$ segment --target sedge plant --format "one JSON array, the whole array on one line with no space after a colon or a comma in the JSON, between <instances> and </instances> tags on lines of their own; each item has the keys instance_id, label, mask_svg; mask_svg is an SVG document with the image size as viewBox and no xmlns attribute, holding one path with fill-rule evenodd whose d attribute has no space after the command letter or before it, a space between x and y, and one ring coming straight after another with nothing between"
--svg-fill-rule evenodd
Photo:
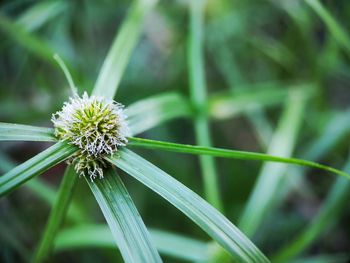
<instances>
[{"instance_id":1,"label":"sedge plant","mask_svg":"<svg viewBox=\"0 0 350 263\"><path fill-rule=\"evenodd\" d=\"M203 3L191 4L191 35L188 52L192 97L188 107L194 110L197 141L199 145L182 144L139 138L134 136L150 127L143 120L149 118L154 120L153 112L145 112L141 101L138 107L140 112L133 113L137 107L124 108L120 103L114 100L118 86L139 36L144 18L151 8L156 4L156 0L140 1L135 2L115 39L99 73L95 86L91 94L77 88L67 68L59 57L55 56L64 71L71 88L71 96L63 105L62 109L52 115L53 128L45 128L19 124L0 123L0 141L38 141L53 142L52 146L30 159L12 169L0 177L0 197L5 196L24 184L30 182L36 177L59 163L66 161L68 165L41 240L32 258L32 262L41 262L47 259L53 248L60 227L67 213L67 209L76 183L81 183L85 179L102 211L110 229L113 239L125 262L162 262L159 252L159 244L155 242L154 233L150 234L142 220L119 174L118 168L158 194L186 215L222 247L234 262L269 262L269 260L247 236L214 207L222 209L217 189L216 175L214 157L293 164L320 169L349 178L348 174L331 167L306 160L254 152L241 151L211 147L210 137L206 112L200 109L206 106L206 99L202 60L200 31ZM200 155L208 202L177 180L130 149L132 147ZM164 119L188 113L184 112L170 114ZM221 103L219 108L213 114L220 115L220 107L225 104ZM218 102L214 100L212 108L218 107ZM300 89L292 94L300 96ZM208 247L198 245L199 250ZM171 100L180 100L175 95Z\"/></svg>"}]
</instances>

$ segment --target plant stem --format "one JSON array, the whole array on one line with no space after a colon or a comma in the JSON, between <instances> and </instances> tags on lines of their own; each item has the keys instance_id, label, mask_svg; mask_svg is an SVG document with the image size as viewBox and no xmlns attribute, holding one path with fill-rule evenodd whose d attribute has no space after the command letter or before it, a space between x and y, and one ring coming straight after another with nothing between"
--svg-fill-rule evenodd
<instances>
[{"instance_id":1,"label":"plant stem","mask_svg":"<svg viewBox=\"0 0 350 263\"><path fill-rule=\"evenodd\" d=\"M190 20L189 24L190 32L188 42L188 60L190 84L190 89L191 101L196 111L197 115L194 121L195 135L197 144L208 146L212 145L208 121L204 113L207 101L206 87L203 60L203 16L205 4L205 1L190 1ZM209 156L201 156L199 157L204 183L204 190L206 199L214 206L220 210L223 209L222 203L220 199L217 179L217 175L215 166L215 162L213 158Z\"/></svg>"},{"instance_id":2,"label":"plant stem","mask_svg":"<svg viewBox=\"0 0 350 263\"><path fill-rule=\"evenodd\" d=\"M189 145L166 142L146 139L131 137L127 139L129 139L129 145L138 147L154 149L191 154L204 155L208 155L218 157L237 159L244 160L267 161L277 162L282 163L286 163L320 169L340 175L350 179L350 175L337 169L324 165L310 161L294 158L285 158L261 153L242 151L232 150L219 148L200 146Z\"/></svg>"},{"instance_id":3,"label":"plant stem","mask_svg":"<svg viewBox=\"0 0 350 263\"><path fill-rule=\"evenodd\" d=\"M53 206L42 238L38 246L37 250L32 259L32 262L35 263L43 262L47 257L51 251L53 246L54 240L59 228L62 224L65 218L70 202L73 192L77 177L76 173L74 171L73 166L69 166L66 170L61 184L59 190L56 200Z\"/></svg>"}]
</instances>

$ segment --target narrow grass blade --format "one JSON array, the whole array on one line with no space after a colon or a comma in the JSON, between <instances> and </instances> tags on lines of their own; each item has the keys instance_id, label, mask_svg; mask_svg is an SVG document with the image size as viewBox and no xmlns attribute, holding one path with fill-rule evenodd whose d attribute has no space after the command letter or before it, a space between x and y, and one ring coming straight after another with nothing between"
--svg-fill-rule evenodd
<instances>
[{"instance_id":1,"label":"narrow grass blade","mask_svg":"<svg viewBox=\"0 0 350 263\"><path fill-rule=\"evenodd\" d=\"M113 98L115 94L120 81L132 53L138 41L145 17L156 3L158 0L136 0L132 5L127 16L122 25L106 57L101 69L93 91L93 95L103 96L109 98Z\"/></svg>"},{"instance_id":2,"label":"narrow grass blade","mask_svg":"<svg viewBox=\"0 0 350 263\"><path fill-rule=\"evenodd\" d=\"M73 250L81 248L89 248L93 247L108 248L115 248L115 242L110 229L105 225L81 225L66 229L59 233L55 242L55 249L57 252L67 250ZM155 229L148 229L151 237L158 251L162 254L176 258L191 261L203 261L207 259L207 243L180 235Z\"/></svg>"},{"instance_id":3,"label":"narrow grass blade","mask_svg":"<svg viewBox=\"0 0 350 263\"><path fill-rule=\"evenodd\" d=\"M18 187L33 177L40 174L55 165L63 161L73 154L76 150L75 146L69 145L65 142L59 142L32 158L11 170L2 176L0 178L0 197L1 197Z\"/></svg>"},{"instance_id":4,"label":"narrow grass blade","mask_svg":"<svg viewBox=\"0 0 350 263\"><path fill-rule=\"evenodd\" d=\"M273 84L266 83L266 88L260 89L262 88L241 92L225 92L221 94L216 95L210 98L209 103L209 111L211 116L217 119L226 119L234 117L245 112L253 111L261 108L271 106L278 105L283 103L290 90L285 88L274 87Z\"/></svg>"},{"instance_id":5,"label":"narrow grass blade","mask_svg":"<svg viewBox=\"0 0 350 263\"><path fill-rule=\"evenodd\" d=\"M38 246L36 252L33 257L31 262L35 263L39 263L45 261L48 257L53 247L54 242L56 235L66 216L70 202L73 192L74 187L78 176L75 172L73 166L69 166L66 170L58 192L58 194L51 210L48 221Z\"/></svg>"},{"instance_id":6,"label":"narrow grass blade","mask_svg":"<svg viewBox=\"0 0 350 263\"><path fill-rule=\"evenodd\" d=\"M38 37L33 35L29 33L23 28L2 14L0 14L0 29L4 32L11 38L17 42L20 45L29 51L36 56L51 64L54 64L54 60L52 59L52 55L56 52L43 40Z\"/></svg>"},{"instance_id":7,"label":"narrow grass blade","mask_svg":"<svg viewBox=\"0 0 350 263\"><path fill-rule=\"evenodd\" d=\"M18 254L21 260L21 262L26 262L28 257L29 257L30 253L29 249L25 246L24 242L19 239L11 230L14 230L10 228L9 229L9 225L0 221L0 233L1 241L2 245L1 246L2 252L6 251L6 248L9 247L13 248ZM5 257L5 261L6 263L6 259ZM3 255L2 258L4 258Z\"/></svg>"},{"instance_id":8,"label":"narrow grass blade","mask_svg":"<svg viewBox=\"0 0 350 263\"><path fill-rule=\"evenodd\" d=\"M348 263L350 254L342 254L338 253L340 254L329 254L319 255L311 257L306 257L291 261L289 262L292 263Z\"/></svg>"},{"instance_id":9,"label":"narrow grass blade","mask_svg":"<svg viewBox=\"0 0 350 263\"><path fill-rule=\"evenodd\" d=\"M20 16L17 20L17 24L26 29L27 32L33 31L39 28L46 23L51 20L59 14L66 8L67 4L63 1L45 1L43 2L39 2L26 11L22 14Z\"/></svg>"},{"instance_id":10,"label":"narrow grass blade","mask_svg":"<svg viewBox=\"0 0 350 263\"><path fill-rule=\"evenodd\" d=\"M189 1L190 13L189 28L188 49L187 51L191 101L195 109L196 114L194 122L195 130L195 136L197 144L207 146L212 146L208 120L205 114L207 101L207 97L203 57L203 19L204 9L206 1L199 0L201 1ZM199 158L204 184L204 190L206 199L213 205L220 210L223 210L223 206L220 198L218 182L218 177L216 172L215 161L211 156L200 156Z\"/></svg>"},{"instance_id":11,"label":"narrow grass blade","mask_svg":"<svg viewBox=\"0 0 350 263\"><path fill-rule=\"evenodd\" d=\"M284 165L276 163L266 163L262 168L254 188L240 218L239 225L240 229L248 236L253 236L267 213L276 203L276 196L279 188L288 168L287 165ZM284 157L290 157L292 154L300 127L301 126L302 116L306 103L306 99L304 93L300 90L294 90L290 95L281 118L275 133L268 149L268 154L272 155L276 155Z\"/></svg>"},{"instance_id":12,"label":"narrow grass blade","mask_svg":"<svg viewBox=\"0 0 350 263\"><path fill-rule=\"evenodd\" d=\"M345 209L349 199L350 191L349 193L350 185L350 181L343 178L337 178L332 187L321 209L316 216L305 230L297 236L289 243L284 246L280 252L274 256L273 262L286 262L292 259L305 250L323 233L336 221L341 213ZM350 169L350 161L344 170L347 171Z\"/></svg>"},{"instance_id":13,"label":"narrow grass blade","mask_svg":"<svg viewBox=\"0 0 350 263\"><path fill-rule=\"evenodd\" d=\"M134 146L145 148L154 149L166 150L167 151L184 153L188 154L207 155L218 157L237 159L244 160L267 161L292 164L314 168L320 169L339 175L343 176L350 179L350 175L346 173L331 167L313 162L311 161L293 158L287 158L260 153L241 151L232 150L210 147L199 146L180 144L139 138L131 137L129 140L129 145Z\"/></svg>"},{"instance_id":14,"label":"narrow grass blade","mask_svg":"<svg viewBox=\"0 0 350 263\"><path fill-rule=\"evenodd\" d=\"M0 141L56 141L56 139L53 133L53 129L26 125L17 124L3 123L0 122Z\"/></svg>"},{"instance_id":15,"label":"narrow grass blade","mask_svg":"<svg viewBox=\"0 0 350 263\"><path fill-rule=\"evenodd\" d=\"M169 175L133 152L124 148L120 152L120 157L107 157L106 159L138 180L157 193L180 210L206 232L229 252L230 252L233 258L239 262L270 262L250 240L243 235L232 223L213 207L196 194Z\"/></svg>"},{"instance_id":16,"label":"narrow grass blade","mask_svg":"<svg viewBox=\"0 0 350 263\"><path fill-rule=\"evenodd\" d=\"M93 182L88 179L86 179L103 213L110 228L115 241L119 248L125 262L136 262L140 263L147 262L162 262L162 261L137 210L123 183L121 179L115 170L109 169L111 170L107 171L103 180L96 180Z\"/></svg>"},{"instance_id":17,"label":"narrow grass blade","mask_svg":"<svg viewBox=\"0 0 350 263\"><path fill-rule=\"evenodd\" d=\"M228 34L220 34L220 37L213 37L214 33L222 31L222 26L226 26L226 23L215 24L209 25L208 41L209 47L213 55L214 62L216 62L218 68L221 72L230 89L230 97L233 98L241 92L241 91L249 89L249 93L255 91L257 87L250 87L256 85L244 85L248 83L241 71L236 60L237 55L229 43L228 39L232 32ZM262 110L262 106L256 105L245 114L253 129L262 148L265 149L268 144L272 134L272 129L264 111ZM233 20L237 19L239 16L238 12L233 12L231 15ZM268 90L274 83L263 83ZM227 104L227 109L235 108L235 104ZM222 113L225 114L225 109L223 109ZM234 115L236 110L233 110ZM252 106L253 102L249 104Z\"/></svg>"},{"instance_id":18,"label":"narrow grass blade","mask_svg":"<svg viewBox=\"0 0 350 263\"><path fill-rule=\"evenodd\" d=\"M192 114L191 109L189 103L185 98L180 95L176 93L167 93L159 95L154 96L139 101L131 105L126 108L125 113L128 118L128 122L130 130L133 135L143 132L173 118L186 117L190 116Z\"/></svg>"},{"instance_id":19,"label":"narrow grass blade","mask_svg":"<svg viewBox=\"0 0 350 263\"><path fill-rule=\"evenodd\" d=\"M327 123L323 129L322 128L322 133L318 136L316 140L305 149L301 155L303 158L312 159L316 160L321 158L331 151L335 145L345 138L349 134L350 130L350 122L348 121L350 117L350 112L348 109L347 111L335 113L330 115Z\"/></svg>"},{"instance_id":20,"label":"narrow grass blade","mask_svg":"<svg viewBox=\"0 0 350 263\"><path fill-rule=\"evenodd\" d=\"M350 55L350 39L347 33L334 18L322 4L319 0L305 0L306 3L313 9L326 25L334 38L342 48L344 48Z\"/></svg>"},{"instance_id":21,"label":"narrow grass blade","mask_svg":"<svg viewBox=\"0 0 350 263\"><path fill-rule=\"evenodd\" d=\"M36 177L26 182L27 183L23 186L27 188L39 198L50 206L53 206L57 194L55 189L50 185L44 181L37 177ZM73 202L70 207L68 213L67 217L72 221L79 222L83 221L83 218L86 218L80 208L77 204ZM9 158L5 155L0 152L0 172L6 172L12 169L16 166L14 162Z\"/></svg>"}]
</instances>

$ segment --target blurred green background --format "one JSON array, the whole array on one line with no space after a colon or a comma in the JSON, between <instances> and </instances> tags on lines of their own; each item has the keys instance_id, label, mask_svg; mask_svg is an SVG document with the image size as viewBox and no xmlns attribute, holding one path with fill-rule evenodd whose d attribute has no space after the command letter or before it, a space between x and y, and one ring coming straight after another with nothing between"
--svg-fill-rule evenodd
<instances>
[{"instance_id":1,"label":"blurred green background","mask_svg":"<svg viewBox=\"0 0 350 263\"><path fill-rule=\"evenodd\" d=\"M350 1L276 0L210 0L206 3L204 27L204 62L209 100L223 107L220 114L209 115L212 143L218 147L286 155L318 161L337 168L345 167L348 157L348 142L350 135L350 112L348 107L350 99L350 41L348 36L350 25ZM52 57L54 53L59 54L68 66L80 91L91 91L105 56L130 6L130 2L109 0L45 1L16 0L0 2L0 121L51 127L51 114L59 110L69 95L68 83ZM306 257L323 256L314 262L346 262L346 255L350 250L350 229L349 183L325 172L287 166L281 168L275 165L265 166L259 162L218 159L216 166L225 215L235 224L239 222L259 175L283 177L276 188L264 188L273 194L266 213L251 239L269 256L276 255L302 233L306 233L293 247L300 247L294 257L306 262ZM127 106L135 102L155 95L176 92L186 99L189 95L189 79L187 53L189 11L187 0L161 0L145 21L142 36L132 55L115 100ZM41 190L35 190L34 182L32 186L24 186L7 197L0 200L0 262L22 262L31 254L40 237L49 212L49 204L37 193L46 194ZM208 237L181 213L136 181L124 176L129 190L147 226L174 232L209 242ZM143 156L169 173L203 197L203 184L197 156L142 150ZM192 118L178 118L147 131L138 136L160 140L195 144ZM47 147L47 143L7 142L0 145L0 166L1 174ZM116 248L88 248L54 253L53 262L122 262ZM105 223L101 213L84 180L79 180L74 199L86 216L85 222ZM288 106L289 90L297 90L308 95L301 111L289 119L283 113ZM40 182L56 190L62 177L65 165L59 165L40 177ZM165 257L165 262L183 262L170 257ZM73 224L68 219L65 228Z\"/></svg>"}]
</instances>

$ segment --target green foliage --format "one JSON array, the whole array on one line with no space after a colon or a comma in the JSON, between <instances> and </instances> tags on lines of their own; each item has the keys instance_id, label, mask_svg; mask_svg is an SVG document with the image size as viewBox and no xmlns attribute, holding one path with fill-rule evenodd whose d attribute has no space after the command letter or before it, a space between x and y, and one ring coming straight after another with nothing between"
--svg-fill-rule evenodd
<instances>
[{"instance_id":1,"label":"green foliage","mask_svg":"<svg viewBox=\"0 0 350 263\"><path fill-rule=\"evenodd\" d=\"M200 262L221 263L244 262L269 262L268 256L275 262L347 262L350 241L346 232L347 204L349 189L348 163L342 171L335 169L345 163L350 129L348 102L350 40L347 29L350 6L347 1L295 0L267 1L160 1L152 0L83 2L55 1L3 2L0 6L0 50L0 172L0 208L5 211L0 217L0 262L34 261L131 262ZM69 98L67 86L80 95L84 92L123 102L132 137L138 134L144 138L129 137L129 144L110 156L103 154L104 162L117 167L107 170L103 180L79 180L69 163L63 176L62 162L77 154L77 148L54 135L54 129L34 126L49 126L51 115ZM68 86L53 58L55 52L64 59L57 59L68 79ZM332 172L343 177L322 176ZM85 126L75 130L84 135ZM147 187L159 195L149 194ZM195 162L194 155L199 155L199 163ZM197 225L185 221L187 217ZM135 184L134 178L144 185ZM175 210L161 198L173 205Z\"/></svg>"}]
</instances>

